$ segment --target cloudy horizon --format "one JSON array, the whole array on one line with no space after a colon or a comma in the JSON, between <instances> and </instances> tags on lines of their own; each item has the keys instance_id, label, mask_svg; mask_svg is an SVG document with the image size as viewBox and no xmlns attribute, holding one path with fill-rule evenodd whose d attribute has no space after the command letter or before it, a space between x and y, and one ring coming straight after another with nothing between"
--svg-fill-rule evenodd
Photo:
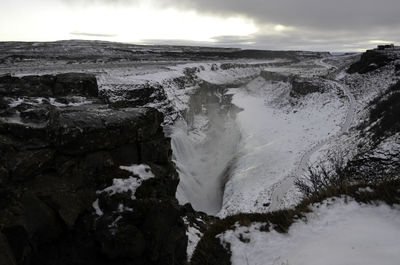
<instances>
[{"instance_id":1,"label":"cloudy horizon","mask_svg":"<svg viewBox=\"0 0 400 265\"><path fill-rule=\"evenodd\" d=\"M373 1L369 0L354 0L350 2L342 0L332 1L310 0L282 0L277 2L270 0L251 0L247 1L235 0L219 1L215 0L84 0L3 0L0 4L0 41L52 41L70 39L102 40L141 44L192 45L257 49L286 50L353 51L361 51L385 43L400 43L400 21L397 14L400 9L400 1L392 0Z\"/></svg>"}]
</instances>

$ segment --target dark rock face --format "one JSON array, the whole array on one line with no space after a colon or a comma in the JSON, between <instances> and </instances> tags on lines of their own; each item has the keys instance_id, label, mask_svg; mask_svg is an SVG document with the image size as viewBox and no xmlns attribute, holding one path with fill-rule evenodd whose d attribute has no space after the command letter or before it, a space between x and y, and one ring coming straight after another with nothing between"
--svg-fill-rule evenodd
<instances>
[{"instance_id":1,"label":"dark rock face","mask_svg":"<svg viewBox=\"0 0 400 265\"><path fill-rule=\"evenodd\" d=\"M162 115L155 111L150 110L144 111L136 109L111 110L102 106L90 106L92 107L76 108L54 113L50 119L48 125L52 143L59 152L67 154L82 154L99 150L108 150L116 148L125 144L136 144L138 140L143 141L147 140L156 133L159 128L154 124L148 124L143 120L143 114L146 113L146 118L157 121L162 121ZM138 127L143 129L147 134L136 131Z\"/></svg>"},{"instance_id":2,"label":"dark rock face","mask_svg":"<svg viewBox=\"0 0 400 265\"><path fill-rule=\"evenodd\" d=\"M185 232L185 227L180 215L179 206L169 201L164 201L160 202L155 199L147 199L131 200L125 197L124 206L135 210L122 212L109 212L99 218L97 222L96 234L101 243L101 247L106 256L112 259L117 258L130 258L146 264L183 264L186 259L186 252L187 240ZM118 205L104 205L111 202L101 202L99 206L111 207L117 210ZM117 228L109 228L111 219ZM186 251L178 251L182 249Z\"/></svg>"},{"instance_id":3,"label":"dark rock face","mask_svg":"<svg viewBox=\"0 0 400 265\"><path fill-rule=\"evenodd\" d=\"M0 261L2 261L2 264L7 265L16 265L16 262L13 254L10 248L9 247L9 243L7 239L2 232L1 234L0 232Z\"/></svg>"},{"instance_id":4,"label":"dark rock face","mask_svg":"<svg viewBox=\"0 0 400 265\"><path fill-rule=\"evenodd\" d=\"M186 260L186 249L187 239L179 205L174 197L179 179L171 158L170 139L165 137L161 125L164 115L152 108L112 108L104 104L104 100L97 97L98 91L95 76L74 73L53 76L31 76L20 78L9 76L0 77L0 196L0 264L13 265L102 264L106 265L123 264L184 264ZM130 191L114 194L96 192L109 186L114 178L126 178L133 174L120 169L121 165L128 166L134 164L148 164L155 177L144 181L135 194L136 200L132 200ZM97 199L103 215L96 216L92 205ZM82 104L71 104L76 96L85 97Z\"/></svg>"},{"instance_id":5,"label":"dark rock face","mask_svg":"<svg viewBox=\"0 0 400 265\"><path fill-rule=\"evenodd\" d=\"M400 138L399 134L400 130L400 81L389 87L370 102L369 109L369 118L362 126L362 138L360 138L365 140L358 145L359 151L357 155L347 164L348 175L353 177L355 181L367 183L377 183L399 178L400 168ZM387 143L388 138L391 140Z\"/></svg>"},{"instance_id":6,"label":"dark rock face","mask_svg":"<svg viewBox=\"0 0 400 265\"><path fill-rule=\"evenodd\" d=\"M197 75L201 70L205 70L203 66L199 66L201 67L188 67L184 69L184 76L175 78L173 81L177 86L180 89L184 89L185 87L194 86L199 82ZM212 68L216 66L215 64L210 68L215 69L212 71L214 71L218 68Z\"/></svg>"},{"instance_id":7,"label":"dark rock face","mask_svg":"<svg viewBox=\"0 0 400 265\"><path fill-rule=\"evenodd\" d=\"M386 65L391 62L399 58L400 58L400 51L395 51L383 50L385 51L377 50L367 50L361 57L359 61L351 65L347 71L347 72L351 74L356 72L362 74L370 72L375 70Z\"/></svg>"},{"instance_id":8,"label":"dark rock face","mask_svg":"<svg viewBox=\"0 0 400 265\"><path fill-rule=\"evenodd\" d=\"M365 183L373 183L382 182L394 179L398 179L399 174L400 170L400 162L398 156L400 150L398 148L391 152L387 152L386 150L380 150L377 148L373 148L367 152L360 154L347 164L346 170L350 173L353 181L357 181ZM398 147L400 146L400 139L396 139L395 145Z\"/></svg>"},{"instance_id":9,"label":"dark rock face","mask_svg":"<svg viewBox=\"0 0 400 265\"><path fill-rule=\"evenodd\" d=\"M265 71L265 70L260 73L260 74L262 77L268 81L272 81L279 82L279 81L284 82L289 82L294 79L294 76L277 72Z\"/></svg>"},{"instance_id":10,"label":"dark rock face","mask_svg":"<svg viewBox=\"0 0 400 265\"><path fill-rule=\"evenodd\" d=\"M396 76L400 76L400 64L396 64L395 67L395 72Z\"/></svg>"},{"instance_id":11,"label":"dark rock face","mask_svg":"<svg viewBox=\"0 0 400 265\"><path fill-rule=\"evenodd\" d=\"M61 97L70 95L79 96L88 96L97 97L98 91L97 82L95 76L89 74L77 73L69 73L65 74L61 74L54 76L50 75L36 76L15 77L8 75L0 77L0 95L5 96L20 96L43 97Z\"/></svg>"},{"instance_id":12,"label":"dark rock face","mask_svg":"<svg viewBox=\"0 0 400 265\"><path fill-rule=\"evenodd\" d=\"M293 97L298 97L305 96L305 95L317 92L323 92L324 88L323 82L319 82L318 80L305 79L299 78L293 78L291 81L292 88L290 92L290 96Z\"/></svg>"},{"instance_id":13,"label":"dark rock face","mask_svg":"<svg viewBox=\"0 0 400 265\"><path fill-rule=\"evenodd\" d=\"M107 90L101 92L101 97L105 99L107 103L116 108L137 107L143 106L147 104L161 101L166 100L166 95L160 84L154 84L146 83L148 84L139 85L131 86L133 85L120 86L113 90Z\"/></svg>"},{"instance_id":14,"label":"dark rock face","mask_svg":"<svg viewBox=\"0 0 400 265\"><path fill-rule=\"evenodd\" d=\"M87 96L91 96L96 97L98 94L98 90L96 78L92 75L77 73L68 73L66 74L60 74L56 76L55 84L53 92L57 96L65 96L71 94L76 95Z\"/></svg>"},{"instance_id":15,"label":"dark rock face","mask_svg":"<svg viewBox=\"0 0 400 265\"><path fill-rule=\"evenodd\" d=\"M370 129L372 132L375 139L383 139L396 133L400 131L400 82L398 82L391 86L382 94L375 99L372 103L372 107L370 111L369 123L372 125Z\"/></svg>"}]
</instances>

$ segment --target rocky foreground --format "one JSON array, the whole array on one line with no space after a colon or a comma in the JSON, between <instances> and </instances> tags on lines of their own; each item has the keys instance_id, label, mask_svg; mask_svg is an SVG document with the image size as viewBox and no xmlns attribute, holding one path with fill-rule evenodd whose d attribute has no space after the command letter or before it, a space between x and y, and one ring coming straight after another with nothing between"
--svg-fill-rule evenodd
<instances>
[{"instance_id":1,"label":"rocky foreground","mask_svg":"<svg viewBox=\"0 0 400 265\"><path fill-rule=\"evenodd\" d=\"M153 108L112 108L105 104L105 99L99 97L96 79L93 75L70 73L57 75L16 77L0 76L0 190L0 232L0 260L2 265L30 264L183 264L186 260L187 237L185 233L185 226L181 217L186 209L179 206L175 197L179 177L171 160L170 139L165 137L161 125L164 116ZM126 178L131 174L119 167L146 163L156 177L144 181L134 195L137 200L131 200L131 191L113 194L100 191L111 185L113 178ZM92 207L95 200L98 211L97 216Z\"/></svg>"}]
</instances>

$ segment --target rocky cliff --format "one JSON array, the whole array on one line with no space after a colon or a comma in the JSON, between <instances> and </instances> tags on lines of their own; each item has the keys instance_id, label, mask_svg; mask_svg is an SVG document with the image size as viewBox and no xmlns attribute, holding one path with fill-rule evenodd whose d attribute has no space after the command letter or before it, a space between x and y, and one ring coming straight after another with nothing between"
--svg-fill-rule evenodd
<instances>
[{"instance_id":1,"label":"rocky cliff","mask_svg":"<svg viewBox=\"0 0 400 265\"><path fill-rule=\"evenodd\" d=\"M356 73L364 74L375 70L382 67L395 60L400 59L400 50L379 50L373 49L375 50L368 50L362 54L360 60L350 66L347 72L351 74Z\"/></svg>"},{"instance_id":2,"label":"rocky cliff","mask_svg":"<svg viewBox=\"0 0 400 265\"><path fill-rule=\"evenodd\" d=\"M69 73L58 75L15 77L9 76L0 77L0 263L6 265L25 264L168 264L183 264L186 260L186 250L187 238L180 208L175 198L176 187L179 180L171 159L170 139L165 137L161 125L164 116L152 108L112 108L99 98L95 75ZM117 192L105 192L109 186L127 181L142 184L135 188L121 189ZM155 177L140 180L140 172L122 170L132 165L141 166Z\"/></svg>"}]
</instances>

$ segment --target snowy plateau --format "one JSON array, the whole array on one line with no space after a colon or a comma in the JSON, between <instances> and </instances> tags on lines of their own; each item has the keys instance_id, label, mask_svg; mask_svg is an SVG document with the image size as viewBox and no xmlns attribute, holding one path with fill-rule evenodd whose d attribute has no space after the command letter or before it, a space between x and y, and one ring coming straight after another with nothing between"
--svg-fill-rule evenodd
<instances>
[{"instance_id":1,"label":"snowy plateau","mask_svg":"<svg viewBox=\"0 0 400 265\"><path fill-rule=\"evenodd\" d=\"M39 145L47 152L37 153L36 142L24 142L32 157L49 155L53 159L30 163L28 158L21 159L13 153L4 164L19 161L14 168L0 167L0 174L15 176L20 163L25 171L35 171L40 182L23 186L35 191L35 200L47 205L77 233L77 224L89 210L97 228L112 232L92 232L95 243L87 244L89 256L98 249L108 258L96 260L97 264L208 264L286 265L317 264L323 265L400 264L400 214L399 197L379 198L382 172L395 177L390 180L398 185L400 141L398 126L378 141L371 131L386 118L380 116L372 122L374 104L399 91L389 88L399 82L400 55L382 65L369 63L367 72L348 73L349 67L364 58L358 54L331 55L327 53L297 52L283 52L249 55L239 50L188 47L140 46L100 42L71 41L46 44L3 43L0 70L1 77L22 80L31 76L53 76L71 73L94 75L98 88L96 96L83 93L60 97L55 95L19 94L18 85L10 92L0 86L1 100L1 146L6 151L8 133L15 128L33 128L38 132L50 133L49 145ZM337 193L303 204L307 198L298 183L306 183L311 169L320 167L335 170L329 162L338 157L357 174L377 177L346 179L346 190L354 191L354 195ZM38 264L44 260L58 264L67 264L72 261L60 254L46 256L38 243L35 263L22 263L22 254L15 254L15 248L35 252L30 243L20 244L8 239L15 257L7 264ZM60 177L50 186L47 174L68 172L76 163L76 169L94 177L85 183L74 179L72 184ZM6 259L5 237L16 237L14 230L6 230L0 237L0 258ZM62 242L59 250L51 249L50 253L63 253L64 242L54 234L38 242ZM47 195L53 184L66 188L58 195ZM88 201L78 210L71 211L72 204L82 205L81 195ZM172 251L164 239L171 238L177 247ZM182 237L173 237L180 226L184 226ZM185 250L184 258L176 253L182 246ZM80 190L70 201L68 192ZM375 163L383 170L372 174ZM391 185L395 193L400 194L400 187ZM90 182L94 189L81 189ZM8 211L0 220L10 220ZM37 231L37 226L27 226L29 231ZM285 216L284 224L279 223L280 214ZM26 240L37 240L29 232ZM392 124L398 124L399 117L394 116ZM41 118L50 112L48 120ZM68 144L81 146L75 149Z\"/></svg>"}]
</instances>

